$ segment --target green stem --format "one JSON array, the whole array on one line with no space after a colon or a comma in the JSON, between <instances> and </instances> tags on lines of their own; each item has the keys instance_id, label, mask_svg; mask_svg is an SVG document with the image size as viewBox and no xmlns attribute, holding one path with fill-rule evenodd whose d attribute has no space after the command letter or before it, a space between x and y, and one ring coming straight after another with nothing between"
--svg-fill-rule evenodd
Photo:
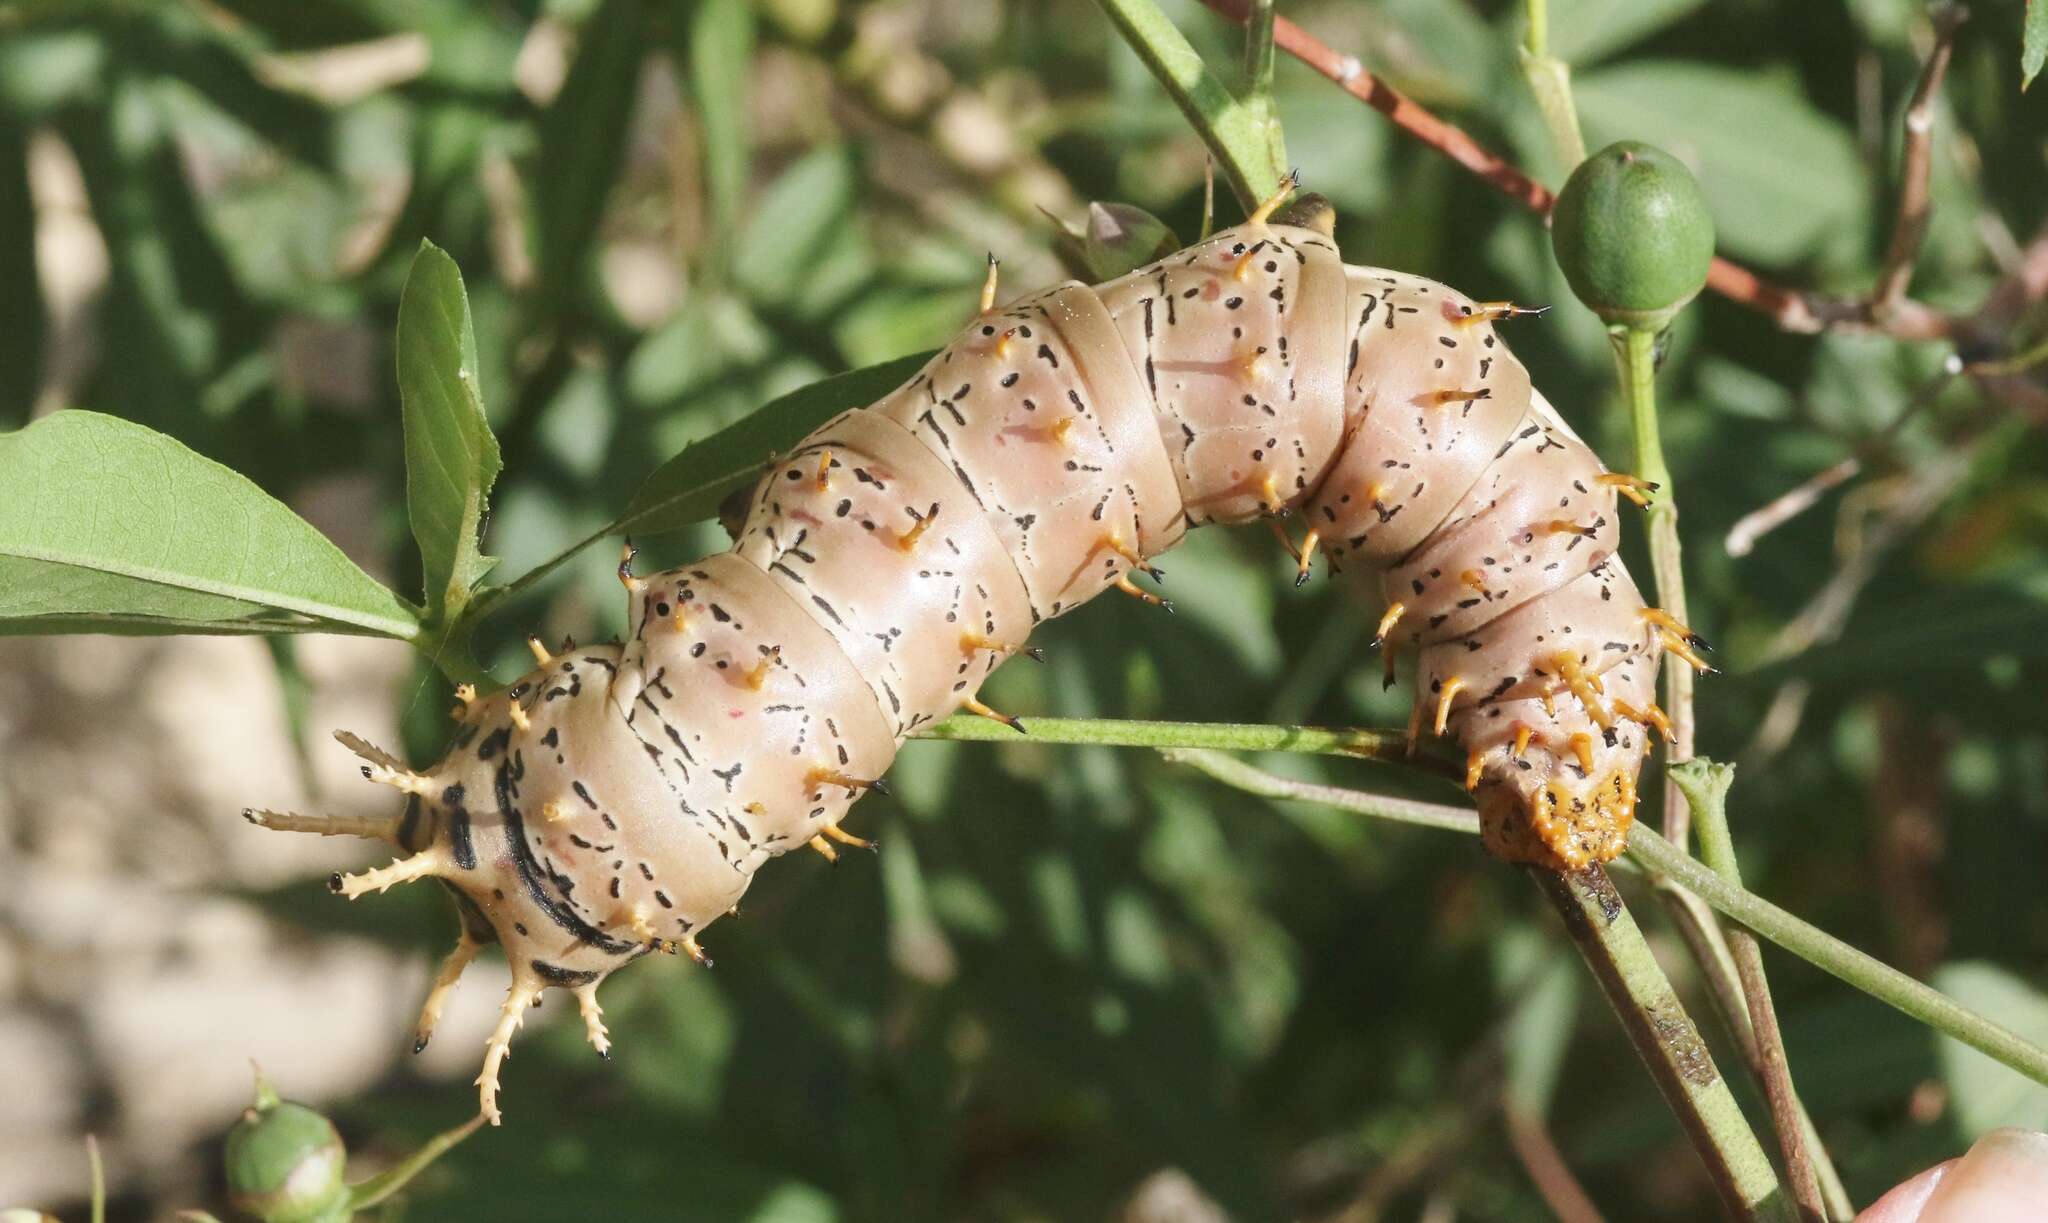
<instances>
[{"instance_id":1,"label":"green stem","mask_svg":"<svg viewBox=\"0 0 2048 1223\"><path fill-rule=\"evenodd\" d=\"M1555 150L1566 172L1585 160L1586 152L1572 93L1570 67L1562 61L1551 57L1548 51L1547 0L1527 0L1528 30L1520 56L1521 69L1548 127Z\"/></svg>"},{"instance_id":2,"label":"green stem","mask_svg":"<svg viewBox=\"0 0 2048 1223\"><path fill-rule=\"evenodd\" d=\"M963 741L1029 742L1068 745L1094 745L1153 748L1197 748L1236 751L1267 751L1360 757L1394 761L1406 760L1405 735L1400 732L1256 724L1065 718L1030 718L1023 735L1003 724L974 715L955 715L917 731L918 738Z\"/></svg>"},{"instance_id":3,"label":"green stem","mask_svg":"<svg viewBox=\"0 0 2048 1223\"><path fill-rule=\"evenodd\" d=\"M1531 868L1529 874L1551 902L1673 1112L1690 1135L1730 1215L1740 1218L1795 1220L1769 1160L1636 923L1603 868L1595 866L1567 875Z\"/></svg>"},{"instance_id":4,"label":"green stem","mask_svg":"<svg viewBox=\"0 0 2048 1223\"><path fill-rule=\"evenodd\" d=\"M1248 210L1273 194L1285 170L1285 152L1277 143L1278 122L1267 122L1258 109L1240 101L1207 69L1200 56L1152 0L1097 0L1100 7L1182 111L1189 122L1213 152L1241 205Z\"/></svg>"},{"instance_id":5,"label":"green stem","mask_svg":"<svg viewBox=\"0 0 2048 1223\"><path fill-rule=\"evenodd\" d=\"M1527 0L1528 27L1525 44L1527 52L1532 58L1548 58L1547 19L1547 0Z\"/></svg>"},{"instance_id":6,"label":"green stem","mask_svg":"<svg viewBox=\"0 0 2048 1223\"><path fill-rule=\"evenodd\" d=\"M1629 857L1648 870L1662 874L1701 897L1717 911L1778 946L1911 1017L1970 1046L2042 1084L2048 1085L2048 1052L1916 980L1880 962L1724 878L1640 823L1631 832Z\"/></svg>"},{"instance_id":7,"label":"green stem","mask_svg":"<svg viewBox=\"0 0 2048 1223\"><path fill-rule=\"evenodd\" d=\"M1663 885L1681 887L1756 934L1893 1008L1974 1048L2043 1085L2048 1085L2048 1051L1725 879L1641 823L1632 828L1627 857ZM1386 798L1365 792L1296 782L1208 752L1175 752L1174 760L1192 765L1229 785L1266 797L1314 801L1376 817L1399 803L1400 820L1476 834L1478 821L1469 808ZM1178 747L1174 729L1203 727L1194 723L1135 723L1146 737L1144 746ZM1270 732L1269 744L1301 732L1301 728L1226 726L1228 734ZM1069 741L1111 744L1121 742L1121 735L1093 735ZM1385 742L1397 738L1391 731L1376 735ZM1037 720L1036 727L1069 720ZM1322 735L1363 733L1323 731Z\"/></svg>"},{"instance_id":8,"label":"green stem","mask_svg":"<svg viewBox=\"0 0 2048 1223\"><path fill-rule=\"evenodd\" d=\"M1662 446L1655 388L1657 329L1625 325L1611 329L1632 428L1636 474L1658 486L1648 510L1648 536L1659 607L1681 624L1688 620L1676 492ZM1807 1138L1812 1126L1794 1086L1758 945L1749 934L1732 930L1727 939L1747 1018L1754 1067L1769 1103L1789 1186L1800 1207L1816 1217L1826 1218L1814 1167L1831 1164L1824 1148ZM1674 844L1685 846L1692 812L1688 788L1679 783L1695 751L1694 671L1688 661L1667 652L1664 665L1665 708L1671 720L1672 742L1664 794L1664 828ZM1702 854L1727 879L1740 887L1723 802L1698 817ZM1726 966L1702 960L1702 968L1711 973ZM1729 1015L1731 1027L1741 1020Z\"/></svg>"},{"instance_id":9,"label":"green stem","mask_svg":"<svg viewBox=\"0 0 2048 1223\"><path fill-rule=\"evenodd\" d=\"M463 1124L438 1134L394 1167L351 1187L349 1191L348 1207L351 1212L366 1210L379 1204L401 1189L433 1162L474 1133L485 1122L485 1116L479 1114Z\"/></svg>"},{"instance_id":10,"label":"green stem","mask_svg":"<svg viewBox=\"0 0 2048 1223\"><path fill-rule=\"evenodd\" d=\"M104 1223L106 1208L106 1185L104 1165L96 1136L88 1134L86 1140L89 1169L90 1203L90 1223Z\"/></svg>"},{"instance_id":11,"label":"green stem","mask_svg":"<svg viewBox=\"0 0 2048 1223\"><path fill-rule=\"evenodd\" d=\"M1807 1119L1794 1088L1757 940L1745 930L1730 930L1726 939L1740 982L1759 1066L1781 1146L1788 1182L1802 1209L1816 1218L1827 1218L1809 1147L1819 1147L1807 1139ZM1741 886L1741 877L1725 812L1727 792L1733 780L1734 766L1698 759L1670 766L1670 778L1681 790L1695 813L1701 860L1731 885Z\"/></svg>"},{"instance_id":12,"label":"green stem","mask_svg":"<svg viewBox=\"0 0 2048 1223\"><path fill-rule=\"evenodd\" d=\"M1689 1133L1723 1199L1738 1217L1791 1218L1770 1163L1635 923L1603 870L1596 867L1571 877L1531 871L1555 907L1675 1114ZM1397 798L1279 777L1209 749L1173 748L1162 753L1168 761L1189 765L1232 788L1264 798L1313 802L1379 818L1469 833L1478 832L1478 818L1470 809Z\"/></svg>"},{"instance_id":13,"label":"green stem","mask_svg":"<svg viewBox=\"0 0 2048 1223\"><path fill-rule=\"evenodd\" d=\"M1312 802L1381 819L1477 835L1480 826L1476 812L1468 809L1283 778L1244 763L1224 753L1206 748L1174 747L1160 750L1168 762L1188 765L1235 789L1269 799Z\"/></svg>"},{"instance_id":14,"label":"green stem","mask_svg":"<svg viewBox=\"0 0 2048 1223\"><path fill-rule=\"evenodd\" d=\"M469 683L485 694L496 689L497 681L475 659L470 640L477 617L473 614L460 615L452 622L424 626L419 638L413 643L415 650L454 684Z\"/></svg>"},{"instance_id":15,"label":"green stem","mask_svg":"<svg viewBox=\"0 0 2048 1223\"><path fill-rule=\"evenodd\" d=\"M1647 525L1658 606L1681 624L1688 619L1675 489L1661 443L1654 379L1657 332L1645 328L1618 326L1610 330L1632 427L1635 475L1657 486L1647 512ZM1672 761L1690 760L1694 743L1693 670L1682 659L1666 653L1664 669L1664 705L1672 723ZM1666 782L1663 832L1674 844L1685 845L1689 839L1689 808L1677 787Z\"/></svg>"},{"instance_id":16,"label":"green stem","mask_svg":"<svg viewBox=\"0 0 2048 1223\"><path fill-rule=\"evenodd\" d=\"M486 587L475 595L468 608L468 617L474 623L486 617L499 607L529 590L585 549L620 530L620 522L613 520L525 573L507 585Z\"/></svg>"}]
</instances>

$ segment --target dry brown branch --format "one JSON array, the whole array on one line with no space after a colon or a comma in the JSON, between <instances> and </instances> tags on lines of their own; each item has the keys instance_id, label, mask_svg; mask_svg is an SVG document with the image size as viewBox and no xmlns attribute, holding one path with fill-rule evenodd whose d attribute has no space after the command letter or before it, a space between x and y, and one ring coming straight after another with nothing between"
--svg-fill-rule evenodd
<instances>
[{"instance_id":1,"label":"dry brown branch","mask_svg":"<svg viewBox=\"0 0 2048 1223\"><path fill-rule=\"evenodd\" d=\"M1958 357L1950 356L1942 372L1916 392L1905 408L1881 430L1858 444L1853 453L1739 519L1725 536L1724 547L1730 556L1741 557L1752 551L1758 539L1812 507L1828 491L1850 480L1862 471L1865 463L1890 447L1904 427L1938 397L1955 377L1969 370Z\"/></svg>"}]
</instances>

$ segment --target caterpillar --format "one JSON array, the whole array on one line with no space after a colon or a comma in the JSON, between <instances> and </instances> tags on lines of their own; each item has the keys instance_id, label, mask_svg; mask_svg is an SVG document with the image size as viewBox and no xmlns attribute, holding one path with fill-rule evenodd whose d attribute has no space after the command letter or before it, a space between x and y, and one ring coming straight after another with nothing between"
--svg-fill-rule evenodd
<instances>
[{"instance_id":1,"label":"caterpillar","mask_svg":"<svg viewBox=\"0 0 2048 1223\"><path fill-rule=\"evenodd\" d=\"M1607 470L1539 394L1494 327L1523 308L1475 301L1425 278L1344 263L1311 196L1279 213L1285 189L1239 226L1100 286L1068 282L997 308L994 263L974 321L907 383L872 406L840 414L771 463L734 521L732 550L653 576L619 566L630 604L622 643L553 652L532 640L537 668L493 696L458 688L457 727L444 758L423 773L345 732L368 777L404 792L402 810L372 821L250 810L267 828L384 838L404 853L389 865L329 880L348 898L431 876L455 892L463 927L423 1005L415 1045L423 1048L457 979L485 943L504 945L513 980L477 1079L482 1111L496 1123L499 1070L526 1010L551 986L574 993L592 1045L609 1050L596 987L608 973L654 950L681 951L709 965L698 936L736 904L762 863L792 849L866 845L842 827L851 803L881 780L905 738L961 707L1016 724L977 700L979 685L1038 625L1112 588L1159 603L1132 579L1194 526L1294 513L1311 528L1296 553L1304 577L1317 555L1378 570L1386 602L1375 640L1418 656L1411 740L1426 728L1464 745L1487 848L1501 858L1563 870L1616 857L1627 840L1641 760L1667 723L1652 694L1663 651L1703 667L1686 628L1645 604L1616 555L1618 499L1644 500L1648 487Z\"/></svg>"}]
</instances>

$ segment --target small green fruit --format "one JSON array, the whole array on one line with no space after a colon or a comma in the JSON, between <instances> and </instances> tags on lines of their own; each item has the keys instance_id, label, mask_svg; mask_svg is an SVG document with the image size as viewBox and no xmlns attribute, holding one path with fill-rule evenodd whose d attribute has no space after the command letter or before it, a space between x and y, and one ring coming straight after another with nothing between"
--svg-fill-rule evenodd
<instances>
[{"instance_id":1,"label":"small green fruit","mask_svg":"<svg viewBox=\"0 0 2048 1223\"><path fill-rule=\"evenodd\" d=\"M280 1100L267 1081L258 1076L256 1100L227 1135L225 1161L230 1197L235 1207L267 1223L326 1223L347 1218L349 1191L343 1180L347 1154L338 1132L325 1116L300 1104Z\"/></svg>"},{"instance_id":2,"label":"small green fruit","mask_svg":"<svg viewBox=\"0 0 2048 1223\"><path fill-rule=\"evenodd\" d=\"M1577 297L1609 323L1659 329L1703 288L1714 250L1714 224L1696 182L1684 165L1659 148L1624 140L1591 155L1575 169L1558 196L1552 214L1552 242L1555 256Z\"/></svg>"}]
</instances>

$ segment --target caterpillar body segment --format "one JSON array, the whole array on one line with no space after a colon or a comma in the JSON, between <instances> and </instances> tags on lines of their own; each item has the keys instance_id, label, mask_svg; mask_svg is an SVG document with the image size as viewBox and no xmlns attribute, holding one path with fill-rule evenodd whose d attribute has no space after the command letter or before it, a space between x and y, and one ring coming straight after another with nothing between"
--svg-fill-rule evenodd
<instances>
[{"instance_id":1,"label":"caterpillar body segment","mask_svg":"<svg viewBox=\"0 0 2048 1223\"><path fill-rule=\"evenodd\" d=\"M1312 230L1246 224L1100 287L1097 291L1120 331L1130 361L1139 368L1167 455L1173 463L1188 524L1244 521L1296 507L1319 482L1344 441L1346 415L1339 361L1345 339L1341 316L1346 271L1332 241Z\"/></svg>"},{"instance_id":2,"label":"caterpillar body segment","mask_svg":"<svg viewBox=\"0 0 2048 1223\"><path fill-rule=\"evenodd\" d=\"M498 1068L527 1005L549 986L573 991L594 1045L608 1047L595 990L604 975L652 950L681 951L708 965L698 935L736 905L760 864L791 849L864 843L839 825L916 729L963 707L1016 724L977 701L980 683L1044 621L1112 587L1158 602L1130 580L1193 525L1298 513L1309 534L1298 554L1305 574L1316 552L1383 571L1383 647L1417 654L1417 722L1463 743L1489 849L1505 858L1563 869L1612 858L1625 846L1641 759L1664 723L1652 696L1660 652L1691 649L1689 635L1649 613L1614 553L1623 489L1540 396L1493 329L1518 309L1473 302L1429 280L1346 264L1321 231L1253 221L1098 287L1067 283L1001 307L991 301L914 378L870 408L843 413L772 463L733 520L733 549L662 574L619 571L629 597L628 633L620 645L535 652L537 669L491 697L461 693L457 731L443 760L417 775L364 745L370 775L406 793L397 823L251 813L274 828L387 837L409 853L391 867L336 883L348 893L431 875L455 890L465 929L421 1015L421 1044L476 946L495 937L512 965L512 985L477 1084L495 1121Z\"/></svg>"}]
</instances>

